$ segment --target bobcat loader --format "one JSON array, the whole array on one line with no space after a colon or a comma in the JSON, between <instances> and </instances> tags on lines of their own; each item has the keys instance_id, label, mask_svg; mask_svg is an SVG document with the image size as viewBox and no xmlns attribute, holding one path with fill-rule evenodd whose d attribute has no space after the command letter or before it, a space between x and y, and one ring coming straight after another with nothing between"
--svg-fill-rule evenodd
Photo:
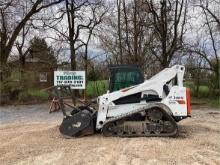
<instances>
[{"instance_id":1,"label":"bobcat loader","mask_svg":"<svg viewBox=\"0 0 220 165\"><path fill-rule=\"evenodd\" d=\"M60 132L67 137L77 137L97 133L95 132L100 132L105 136L131 137L144 136L149 137L156 136L163 137L176 136L178 132L177 122L191 116L190 97L190 92L188 88L183 87L183 79L185 67L180 65L176 65L170 68L166 68L151 78L145 81L142 73L137 67L128 65L111 66L110 68L109 89L106 94L98 97L97 102L98 106L97 110L93 107L89 105L79 106L73 109L70 115L67 115L63 105L63 101L62 98L59 99L64 116L63 121L60 126Z\"/></svg>"}]
</instances>

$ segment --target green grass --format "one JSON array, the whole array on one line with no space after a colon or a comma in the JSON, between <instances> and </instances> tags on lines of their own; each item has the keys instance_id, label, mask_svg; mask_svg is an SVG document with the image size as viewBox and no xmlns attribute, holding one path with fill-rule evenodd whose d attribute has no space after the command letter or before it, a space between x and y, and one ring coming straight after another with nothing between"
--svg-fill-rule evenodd
<instances>
[{"instance_id":1,"label":"green grass","mask_svg":"<svg viewBox=\"0 0 220 165\"><path fill-rule=\"evenodd\" d=\"M190 82L188 81L184 83L184 86L188 87L189 89L190 87L190 91L192 98L192 103L201 104L205 104L212 107L220 108L220 98L213 97L213 95L211 98L210 93L210 91L208 86L206 85L200 85L199 88L198 96L197 97L195 96L196 88L196 87L193 82Z\"/></svg>"},{"instance_id":2,"label":"green grass","mask_svg":"<svg viewBox=\"0 0 220 165\"><path fill-rule=\"evenodd\" d=\"M210 105L212 107L216 107L220 109L220 98L216 99L211 100L213 99L210 100L209 98L208 105Z\"/></svg>"},{"instance_id":3,"label":"green grass","mask_svg":"<svg viewBox=\"0 0 220 165\"><path fill-rule=\"evenodd\" d=\"M184 86L189 88L192 89L194 88L194 83L189 81L185 81L187 82L184 82Z\"/></svg>"},{"instance_id":4,"label":"green grass","mask_svg":"<svg viewBox=\"0 0 220 165\"><path fill-rule=\"evenodd\" d=\"M47 92L41 90L35 89L30 89L29 91L28 89L28 94L33 97L36 97L44 100L48 99L49 95Z\"/></svg>"},{"instance_id":5,"label":"green grass","mask_svg":"<svg viewBox=\"0 0 220 165\"><path fill-rule=\"evenodd\" d=\"M23 91L20 93L19 92L18 101L21 102L29 102L33 100L38 101L46 101L48 99L49 95L47 92L37 89L30 89Z\"/></svg>"},{"instance_id":6,"label":"green grass","mask_svg":"<svg viewBox=\"0 0 220 165\"><path fill-rule=\"evenodd\" d=\"M200 87L199 85L199 97L202 98L210 96L209 95L209 90L208 86L201 85Z\"/></svg>"},{"instance_id":7,"label":"green grass","mask_svg":"<svg viewBox=\"0 0 220 165\"><path fill-rule=\"evenodd\" d=\"M88 97L96 97L103 94L107 92L108 88L108 80L100 80L96 81L89 81L86 88L86 93Z\"/></svg>"},{"instance_id":8,"label":"green grass","mask_svg":"<svg viewBox=\"0 0 220 165\"><path fill-rule=\"evenodd\" d=\"M194 104L203 105L207 105L214 108L220 108L220 98L214 99L216 98L200 98L192 97L191 103Z\"/></svg>"},{"instance_id":9,"label":"green grass","mask_svg":"<svg viewBox=\"0 0 220 165\"><path fill-rule=\"evenodd\" d=\"M205 85L200 85L199 87L198 96L196 96L196 87L194 83L192 82L186 81L188 82L184 82L184 86L190 88L191 96L200 98L204 98L209 97L210 91L209 92L209 87Z\"/></svg>"}]
</instances>

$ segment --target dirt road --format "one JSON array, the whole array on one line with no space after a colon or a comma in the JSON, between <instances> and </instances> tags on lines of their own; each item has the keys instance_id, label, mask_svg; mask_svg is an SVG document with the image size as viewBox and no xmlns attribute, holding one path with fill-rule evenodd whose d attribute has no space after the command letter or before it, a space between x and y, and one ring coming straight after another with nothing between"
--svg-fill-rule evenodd
<instances>
[{"instance_id":1,"label":"dirt road","mask_svg":"<svg viewBox=\"0 0 220 165\"><path fill-rule=\"evenodd\" d=\"M131 165L160 164L191 164L195 165L202 164L206 164L215 165L220 164L220 110L204 107L193 107L193 117L179 122L180 132L178 138L107 138L100 135L95 135L87 137L71 139L65 139L59 134L58 125L62 118L61 113L48 114L47 105L37 105L35 106L18 106L0 107L0 164L34 164L38 165L47 164L75 164L82 165L86 164L107 165L109 164L114 165L133 164Z\"/></svg>"}]
</instances>

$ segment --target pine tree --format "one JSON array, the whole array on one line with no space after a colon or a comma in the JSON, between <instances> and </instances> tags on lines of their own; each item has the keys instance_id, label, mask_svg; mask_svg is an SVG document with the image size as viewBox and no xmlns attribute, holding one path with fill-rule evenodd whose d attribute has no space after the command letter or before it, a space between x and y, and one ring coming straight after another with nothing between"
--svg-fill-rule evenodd
<instances>
[{"instance_id":1,"label":"pine tree","mask_svg":"<svg viewBox=\"0 0 220 165\"><path fill-rule=\"evenodd\" d=\"M57 60L55 56L54 49L53 51L52 47L48 46L47 42L45 40L35 36L30 42L30 56L33 58L38 58L43 61L47 62L52 65L56 65L57 64Z\"/></svg>"}]
</instances>

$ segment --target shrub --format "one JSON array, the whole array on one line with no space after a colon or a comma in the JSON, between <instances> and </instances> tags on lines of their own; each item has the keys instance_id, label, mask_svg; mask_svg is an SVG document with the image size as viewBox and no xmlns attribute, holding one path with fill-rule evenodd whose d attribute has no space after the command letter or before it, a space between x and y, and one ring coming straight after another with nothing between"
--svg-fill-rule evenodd
<instances>
[{"instance_id":1,"label":"shrub","mask_svg":"<svg viewBox=\"0 0 220 165\"><path fill-rule=\"evenodd\" d=\"M88 97L96 97L105 93L106 93L106 92L108 88L108 84L107 82L109 81L105 80L101 80L97 81L89 81L86 88L86 93Z\"/></svg>"},{"instance_id":2,"label":"shrub","mask_svg":"<svg viewBox=\"0 0 220 165\"><path fill-rule=\"evenodd\" d=\"M31 89L23 91L19 94L18 101L20 102L24 102L39 101L43 101L48 100L49 94L47 92L37 89Z\"/></svg>"},{"instance_id":3,"label":"shrub","mask_svg":"<svg viewBox=\"0 0 220 165\"><path fill-rule=\"evenodd\" d=\"M206 85L200 85L199 88L198 95L196 95L196 85L192 82L188 81L184 83L184 86L189 87L187 88L191 88L190 89L191 96L201 98L205 98L209 97L210 93L210 88Z\"/></svg>"},{"instance_id":4,"label":"shrub","mask_svg":"<svg viewBox=\"0 0 220 165\"><path fill-rule=\"evenodd\" d=\"M190 88L191 97L192 96L196 95L195 94L195 90L196 90L194 83L190 81L186 81L185 83L184 81L184 86Z\"/></svg>"},{"instance_id":5,"label":"shrub","mask_svg":"<svg viewBox=\"0 0 220 165\"><path fill-rule=\"evenodd\" d=\"M30 100L32 100L32 98L27 91L23 91L19 93L18 100L20 102L26 102Z\"/></svg>"},{"instance_id":6,"label":"shrub","mask_svg":"<svg viewBox=\"0 0 220 165\"><path fill-rule=\"evenodd\" d=\"M0 92L1 96L8 96L10 100L18 99L17 98L18 96L21 90L22 92L23 88L20 84L19 82L15 81L8 81L6 82L2 82L0 86Z\"/></svg>"},{"instance_id":7,"label":"shrub","mask_svg":"<svg viewBox=\"0 0 220 165\"><path fill-rule=\"evenodd\" d=\"M208 86L201 85L200 87L199 85L199 96L198 97L200 98L204 98L209 97L209 90Z\"/></svg>"},{"instance_id":8,"label":"shrub","mask_svg":"<svg viewBox=\"0 0 220 165\"><path fill-rule=\"evenodd\" d=\"M50 95L46 92L41 90L35 89L30 89L32 90L28 90L29 95L33 97L37 98L41 100L47 100L49 96Z\"/></svg>"}]
</instances>

